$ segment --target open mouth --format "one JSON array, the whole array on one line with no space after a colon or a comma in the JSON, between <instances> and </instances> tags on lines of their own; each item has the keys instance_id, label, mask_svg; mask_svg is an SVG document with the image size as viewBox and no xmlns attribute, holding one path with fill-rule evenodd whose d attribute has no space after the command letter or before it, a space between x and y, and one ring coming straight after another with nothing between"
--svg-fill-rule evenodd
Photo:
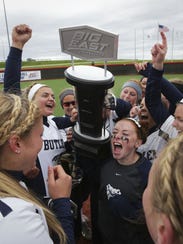
<instances>
[{"instance_id":1,"label":"open mouth","mask_svg":"<svg viewBox=\"0 0 183 244\"><path fill-rule=\"evenodd\" d=\"M140 119L143 120L147 120L148 118L148 116L146 115L140 115Z\"/></svg>"},{"instance_id":2,"label":"open mouth","mask_svg":"<svg viewBox=\"0 0 183 244\"><path fill-rule=\"evenodd\" d=\"M142 111L142 108L139 114L139 118L142 120L147 120L148 119L148 115L147 111L143 109Z\"/></svg>"},{"instance_id":3,"label":"open mouth","mask_svg":"<svg viewBox=\"0 0 183 244\"><path fill-rule=\"evenodd\" d=\"M120 143L115 142L114 144L113 142L113 153L115 154L119 154L121 151L123 147L122 146Z\"/></svg>"},{"instance_id":4,"label":"open mouth","mask_svg":"<svg viewBox=\"0 0 183 244\"><path fill-rule=\"evenodd\" d=\"M114 149L122 149L122 145L119 143L115 142L114 144L113 142Z\"/></svg>"},{"instance_id":5,"label":"open mouth","mask_svg":"<svg viewBox=\"0 0 183 244\"><path fill-rule=\"evenodd\" d=\"M51 109L53 108L53 105L52 104L48 104L45 106Z\"/></svg>"},{"instance_id":6,"label":"open mouth","mask_svg":"<svg viewBox=\"0 0 183 244\"><path fill-rule=\"evenodd\" d=\"M183 130L181 130L177 129L177 133L179 134L183 132Z\"/></svg>"}]
</instances>

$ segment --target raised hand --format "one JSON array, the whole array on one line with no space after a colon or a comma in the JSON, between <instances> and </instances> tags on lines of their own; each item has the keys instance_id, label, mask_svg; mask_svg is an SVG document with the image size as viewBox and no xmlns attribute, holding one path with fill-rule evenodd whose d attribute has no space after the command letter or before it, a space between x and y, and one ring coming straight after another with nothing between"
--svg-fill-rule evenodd
<instances>
[{"instance_id":1,"label":"raised hand","mask_svg":"<svg viewBox=\"0 0 183 244\"><path fill-rule=\"evenodd\" d=\"M135 63L134 65L136 69L136 70L138 73L142 70L145 70L147 67L147 62L144 62L140 63Z\"/></svg>"},{"instance_id":2,"label":"raised hand","mask_svg":"<svg viewBox=\"0 0 183 244\"><path fill-rule=\"evenodd\" d=\"M71 112L71 119L70 117L71 122L76 122L77 121L78 113L77 109L75 108L73 108Z\"/></svg>"},{"instance_id":3,"label":"raised hand","mask_svg":"<svg viewBox=\"0 0 183 244\"><path fill-rule=\"evenodd\" d=\"M12 46L17 48L19 49L23 49L24 44L31 38L32 34L32 30L28 25L24 24L20 24L20 25L15 26L12 31Z\"/></svg>"},{"instance_id":4,"label":"raised hand","mask_svg":"<svg viewBox=\"0 0 183 244\"><path fill-rule=\"evenodd\" d=\"M167 41L166 36L164 32L161 32L162 43L157 43L153 46L151 50L152 58L152 63L154 68L158 70L162 70L163 69L163 65L167 51Z\"/></svg>"}]
</instances>

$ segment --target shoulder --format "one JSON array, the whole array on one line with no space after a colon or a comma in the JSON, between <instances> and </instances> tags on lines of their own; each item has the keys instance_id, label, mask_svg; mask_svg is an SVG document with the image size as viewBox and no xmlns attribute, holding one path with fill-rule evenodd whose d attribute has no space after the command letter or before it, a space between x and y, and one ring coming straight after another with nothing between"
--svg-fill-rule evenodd
<instances>
[{"instance_id":1,"label":"shoulder","mask_svg":"<svg viewBox=\"0 0 183 244\"><path fill-rule=\"evenodd\" d=\"M169 138L173 138L177 136L178 133L174 126L172 124L175 119L174 116L170 115L165 121L162 125L159 130L159 136L168 141Z\"/></svg>"},{"instance_id":2,"label":"shoulder","mask_svg":"<svg viewBox=\"0 0 183 244\"><path fill-rule=\"evenodd\" d=\"M9 208L13 211L19 211L21 210L22 212L22 209L33 208L33 204L22 199L14 197L4 197L6 198L1 198L0 201L0 209L2 212L4 208Z\"/></svg>"},{"instance_id":3,"label":"shoulder","mask_svg":"<svg viewBox=\"0 0 183 244\"><path fill-rule=\"evenodd\" d=\"M137 167L140 169L144 170L145 171L149 171L150 170L152 165L151 161L147 159L147 158L142 155L144 154L138 153L140 156L140 157L138 161L139 162Z\"/></svg>"},{"instance_id":4,"label":"shoulder","mask_svg":"<svg viewBox=\"0 0 183 244\"><path fill-rule=\"evenodd\" d=\"M50 125L56 126L56 124L54 120L55 116L51 115L49 116L47 116L47 120Z\"/></svg>"},{"instance_id":5,"label":"shoulder","mask_svg":"<svg viewBox=\"0 0 183 244\"><path fill-rule=\"evenodd\" d=\"M108 158L100 161L100 164L101 168L105 168L110 166L114 164L115 162L116 164L116 160L111 156Z\"/></svg>"},{"instance_id":6,"label":"shoulder","mask_svg":"<svg viewBox=\"0 0 183 244\"><path fill-rule=\"evenodd\" d=\"M137 167L139 174L141 178L141 180L143 184L144 188L146 187L148 179L149 172L151 168L152 165L151 161L146 158L141 154L140 153L140 157L138 161Z\"/></svg>"},{"instance_id":7,"label":"shoulder","mask_svg":"<svg viewBox=\"0 0 183 244\"><path fill-rule=\"evenodd\" d=\"M36 205L32 203L19 198L13 197L8 197L4 198L1 198L0 201L0 208L1 214L3 218L7 217L15 217L19 219L20 219L24 216L36 216L39 211L40 213L40 208L36 206ZM8 210L9 208L9 212ZM1 219L2 221L2 218Z\"/></svg>"},{"instance_id":8,"label":"shoulder","mask_svg":"<svg viewBox=\"0 0 183 244\"><path fill-rule=\"evenodd\" d=\"M14 243L15 240L17 244L18 243L32 243L36 244L41 243L50 243L52 242L47 240L51 240L49 236L48 229L44 215L41 208L30 202L23 200L19 198L11 197L7 197L5 198L0 198L0 209L1 213L0 218L0 231L1 239L2 243ZM8 235L6 234L8 229Z\"/></svg>"}]
</instances>

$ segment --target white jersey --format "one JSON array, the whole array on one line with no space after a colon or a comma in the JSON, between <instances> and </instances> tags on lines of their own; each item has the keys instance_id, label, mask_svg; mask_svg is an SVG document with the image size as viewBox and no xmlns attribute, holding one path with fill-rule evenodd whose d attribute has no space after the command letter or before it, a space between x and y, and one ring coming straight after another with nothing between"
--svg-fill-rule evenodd
<instances>
[{"instance_id":1,"label":"white jersey","mask_svg":"<svg viewBox=\"0 0 183 244\"><path fill-rule=\"evenodd\" d=\"M38 155L39 160L44 180L46 192L46 196L49 196L48 191L47 183L48 173L48 166L54 166L56 163L57 158L59 157L61 153L65 152L65 148L63 134L62 136L61 130L58 129L54 121L52 120L53 116L48 116L47 119L49 126L44 125L44 129L42 137L43 141L43 145L41 150Z\"/></svg>"},{"instance_id":2,"label":"white jersey","mask_svg":"<svg viewBox=\"0 0 183 244\"><path fill-rule=\"evenodd\" d=\"M3 244L43 244L41 243L48 244L53 244L53 242L49 235L48 227L46 221L45 216L41 208L32 203L26 201L19 198L11 197L7 197L3 198L0 198L0 242Z\"/></svg>"},{"instance_id":3,"label":"white jersey","mask_svg":"<svg viewBox=\"0 0 183 244\"><path fill-rule=\"evenodd\" d=\"M139 147L137 151L143 154L144 156L145 157L153 163L154 159L156 158L158 154L166 145L169 139L174 138L176 137L178 133L176 129L172 126L173 120L174 122L174 118L171 114L162 125L159 130L158 130L154 132L148 136L146 142Z\"/></svg>"},{"instance_id":4,"label":"white jersey","mask_svg":"<svg viewBox=\"0 0 183 244\"><path fill-rule=\"evenodd\" d=\"M113 109L112 111L111 109L110 114L107 119L105 123L105 129L107 129L108 130L111 135L113 130L114 129L115 123L115 121L118 117L115 111Z\"/></svg>"}]
</instances>

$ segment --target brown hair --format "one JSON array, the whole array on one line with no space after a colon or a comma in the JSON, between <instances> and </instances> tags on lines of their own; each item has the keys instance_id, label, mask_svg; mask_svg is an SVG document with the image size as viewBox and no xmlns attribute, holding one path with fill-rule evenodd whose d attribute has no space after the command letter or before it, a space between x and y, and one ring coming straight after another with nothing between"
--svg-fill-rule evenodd
<instances>
[{"instance_id":1,"label":"brown hair","mask_svg":"<svg viewBox=\"0 0 183 244\"><path fill-rule=\"evenodd\" d=\"M138 138L142 140L142 144L144 144L146 141L147 135L146 131L140 124L136 119L129 117L123 119L121 120L126 120L130 121L135 125L136 129L136 131Z\"/></svg>"}]
</instances>

